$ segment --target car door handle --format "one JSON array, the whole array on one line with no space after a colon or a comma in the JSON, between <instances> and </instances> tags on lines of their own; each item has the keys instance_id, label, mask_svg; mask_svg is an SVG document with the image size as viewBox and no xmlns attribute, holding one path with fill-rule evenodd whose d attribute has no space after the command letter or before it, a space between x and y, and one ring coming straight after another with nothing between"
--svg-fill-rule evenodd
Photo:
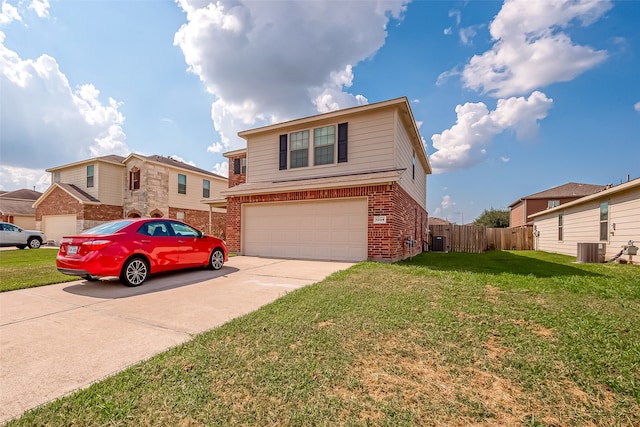
<instances>
[{"instance_id":1,"label":"car door handle","mask_svg":"<svg viewBox=\"0 0 640 427\"><path fill-rule=\"evenodd\" d=\"M145 240L141 240L142 243L151 243L151 241L149 240L143 239Z\"/></svg>"},{"instance_id":2,"label":"car door handle","mask_svg":"<svg viewBox=\"0 0 640 427\"><path fill-rule=\"evenodd\" d=\"M183 240L178 240L179 245L180 244L184 244L186 242Z\"/></svg>"}]
</instances>

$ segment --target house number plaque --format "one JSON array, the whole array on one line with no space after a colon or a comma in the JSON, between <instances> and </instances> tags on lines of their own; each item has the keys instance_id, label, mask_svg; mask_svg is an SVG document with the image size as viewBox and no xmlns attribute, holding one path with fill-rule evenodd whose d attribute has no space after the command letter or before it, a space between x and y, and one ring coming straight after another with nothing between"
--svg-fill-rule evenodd
<instances>
[{"instance_id":1,"label":"house number plaque","mask_svg":"<svg viewBox=\"0 0 640 427\"><path fill-rule=\"evenodd\" d=\"M374 216L373 219L373 223L376 224L386 224L387 222L387 216Z\"/></svg>"}]
</instances>

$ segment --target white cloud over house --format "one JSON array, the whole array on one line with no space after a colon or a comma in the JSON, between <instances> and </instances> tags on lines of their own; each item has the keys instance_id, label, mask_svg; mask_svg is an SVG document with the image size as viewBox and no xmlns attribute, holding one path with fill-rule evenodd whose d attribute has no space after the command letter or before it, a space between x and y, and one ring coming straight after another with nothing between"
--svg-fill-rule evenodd
<instances>
[{"instance_id":1,"label":"white cloud over house","mask_svg":"<svg viewBox=\"0 0 640 427\"><path fill-rule=\"evenodd\" d=\"M120 104L110 97L104 104L100 99L100 91L89 83L73 89L54 57L44 54L36 59L24 59L4 45L5 35L0 31L0 85L2 89L2 97L0 101L0 115L2 119L1 135L3 164L19 168L45 168L54 165L68 163L70 159L78 160L84 158L108 154L129 154L122 126L125 117L119 111Z\"/></svg>"},{"instance_id":2,"label":"white cloud over house","mask_svg":"<svg viewBox=\"0 0 640 427\"><path fill-rule=\"evenodd\" d=\"M464 87L499 99L495 110L490 112L484 102L466 103L456 107L457 121L451 128L432 136L433 146L437 151L429 157L435 174L471 167L482 161L487 155L487 148L495 136L507 130L513 130L519 139L529 138L536 134L539 121L545 118L553 102L543 93L537 90L553 83L569 81L607 59L607 52L574 43L566 31L571 26L576 24L586 27L602 17L612 6L611 1L569 0L542 2L523 0L506 0L489 27L493 45L488 51L472 57L462 70L458 67L442 73L438 78L437 85L454 76L460 76Z\"/></svg>"},{"instance_id":3,"label":"white cloud over house","mask_svg":"<svg viewBox=\"0 0 640 427\"><path fill-rule=\"evenodd\" d=\"M586 27L604 15L613 6L610 1L569 0L546 2L523 0L506 0L502 8L490 25L490 33L494 43L491 49L480 55L473 56L462 72L462 79L465 87L498 97L505 97L525 94L553 83L569 81L607 59L607 52L574 43L564 29L575 23Z\"/></svg>"},{"instance_id":4,"label":"white cloud over house","mask_svg":"<svg viewBox=\"0 0 640 427\"><path fill-rule=\"evenodd\" d=\"M453 126L439 134L433 135L431 139L436 152L429 157L434 173L439 173L469 168L486 159L487 147L495 136L506 131L514 131L518 139L527 139L535 136L538 128L538 121L546 117L548 111L552 106L553 100L548 98L543 93L536 91L527 98L519 97L498 100L495 110L490 111L484 102L466 103L456 107L457 120Z\"/></svg>"},{"instance_id":5,"label":"white cloud over house","mask_svg":"<svg viewBox=\"0 0 640 427\"><path fill-rule=\"evenodd\" d=\"M175 34L174 43L181 48L190 71L197 75L210 93L216 97L211 109L211 115L215 128L221 135L221 144L225 150L236 148L245 144L235 136L239 130L297 117L363 104L367 102L365 96L348 92L353 79L352 67L375 54L385 43L387 25L391 19L401 19L408 0L388 1L342 2L337 14L335 2L313 2L297 1L275 2L223 1L211 3L194 0L178 0L179 5L186 13L188 22Z\"/></svg>"}]
</instances>

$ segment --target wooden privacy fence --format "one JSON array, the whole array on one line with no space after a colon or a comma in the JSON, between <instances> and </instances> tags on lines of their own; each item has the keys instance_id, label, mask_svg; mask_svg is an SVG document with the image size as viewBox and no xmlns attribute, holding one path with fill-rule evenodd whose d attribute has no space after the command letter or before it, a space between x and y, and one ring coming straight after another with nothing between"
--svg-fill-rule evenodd
<instances>
[{"instance_id":1,"label":"wooden privacy fence","mask_svg":"<svg viewBox=\"0 0 640 427\"><path fill-rule=\"evenodd\" d=\"M470 225L464 225L449 224L445 225L430 225L429 229L430 233L428 237L429 246L429 250L440 250L454 252L482 253L488 250L532 250L534 241L533 236L532 227L528 226L513 228L489 228Z\"/></svg>"}]
</instances>

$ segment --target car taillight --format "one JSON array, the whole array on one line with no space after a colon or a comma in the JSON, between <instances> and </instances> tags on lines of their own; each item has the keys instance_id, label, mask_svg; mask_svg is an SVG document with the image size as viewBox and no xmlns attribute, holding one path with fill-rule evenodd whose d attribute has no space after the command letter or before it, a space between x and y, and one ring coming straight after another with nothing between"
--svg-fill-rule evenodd
<instances>
[{"instance_id":1,"label":"car taillight","mask_svg":"<svg viewBox=\"0 0 640 427\"><path fill-rule=\"evenodd\" d=\"M83 248L89 251L94 250L99 250L107 246L112 243L110 240L92 240L94 241L83 242L82 245Z\"/></svg>"}]
</instances>

